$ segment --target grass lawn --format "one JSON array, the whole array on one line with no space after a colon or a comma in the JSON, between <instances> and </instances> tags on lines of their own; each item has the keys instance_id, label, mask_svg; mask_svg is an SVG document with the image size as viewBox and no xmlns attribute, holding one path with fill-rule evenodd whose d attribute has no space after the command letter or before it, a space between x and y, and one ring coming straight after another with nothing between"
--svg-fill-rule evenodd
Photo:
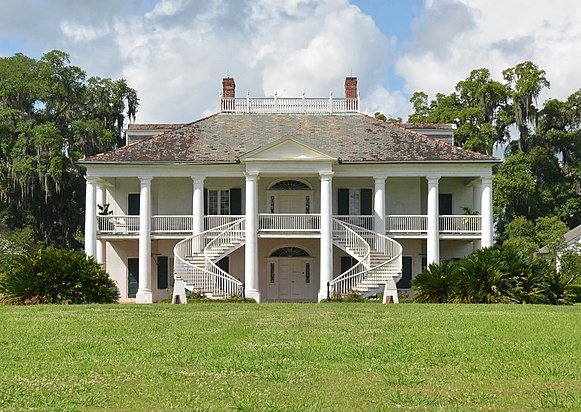
<instances>
[{"instance_id":1,"label":"grass lawn","mask_svg":"<svg viewBox=\"0 0 581 412\"><path fill-rule=\"evenodd\" d=\"M564 307L523 305L382 305L370 303L294 304L267 304L210 303L190 305L120 305L0 307L0 411L23 410L147 410L336 411L449 410L468 411L581 410L581 305Z\"/></svg>"}]
</instances>

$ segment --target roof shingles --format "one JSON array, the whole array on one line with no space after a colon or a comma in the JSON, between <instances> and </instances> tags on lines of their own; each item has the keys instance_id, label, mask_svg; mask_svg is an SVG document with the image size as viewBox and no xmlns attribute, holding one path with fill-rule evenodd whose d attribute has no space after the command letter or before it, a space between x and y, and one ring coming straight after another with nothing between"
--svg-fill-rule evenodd
<instances>
[{"instance_id":1,"label":"roof shingles","mask_svg":"<svg viewBox=\"0 0 581 412\"><path fill-rule=\"evenodd\" d=\"M494 157L464 150L438 140L383 122L362 114L352 115L231 114L219 113L119 149L85 159L83 163L139 163L162 162L197 163L235 163L240 156L282 138L294 138L330 156L342 159L343 163L380 162L459 161L497 161Z\"/></svg>"}]
</instances>

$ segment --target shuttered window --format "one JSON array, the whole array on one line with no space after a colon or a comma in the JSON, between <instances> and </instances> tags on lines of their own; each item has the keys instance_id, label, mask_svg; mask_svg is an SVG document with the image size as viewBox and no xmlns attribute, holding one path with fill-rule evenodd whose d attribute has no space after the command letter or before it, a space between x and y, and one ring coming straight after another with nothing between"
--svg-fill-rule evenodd
<instances>
[{"instance_id":1,"label":"shuttered window","mask_svg":"<svg viewBox=\"0 0 581 412\"><path fill-rule=\"evenodd\" d=\"M167 289L169 285L169 258L166 256L159 256L157 259L157 289Z\"/></svg>"},{"instance_id":2,"label":"shuttered window","mask_svg":"<svg viewBox=\"0 0 581 412\"><path fill-rule=\"evenodd\" d=\"M397 283L397 287L401 289L410 289L412 285L412 256L402 256L402 275L401 279Z\"/></svg>"},{"instance_id":3,"label":"shuttered window","mask_svg":"<svg viewBox=\"0 0 581 412\"><path fill-rule=\"evenodd\" d=\"M368 188L355 189L339 188L337 197L338 207L338 215L373 215L373 190Z\"/></svg>"},{"instance_id":4,"label":"shuttered window","mask_svg":"<svg viewBox=\"0 0 581 412\"><path fill-rule=\"evenodd\" d=\"M138 290L139 268L139 258L129 258L127 264L127 298L135 298Z\"/></svg>"}]
</instances>

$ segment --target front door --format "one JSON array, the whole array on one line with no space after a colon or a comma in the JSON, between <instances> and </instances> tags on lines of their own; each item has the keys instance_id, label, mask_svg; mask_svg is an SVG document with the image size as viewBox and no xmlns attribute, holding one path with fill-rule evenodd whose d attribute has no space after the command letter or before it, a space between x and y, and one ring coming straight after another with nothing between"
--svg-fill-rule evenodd
<instances>
[{"instance_id":1,"label":"front door","mask_svg":"<svg viewBox=\"0 0 581 412\"><path fill-rule=\"evenodd\" d=\"M278 213L306 213L305 206L305 195L300 192L286 192L278 195Z\"/></svg>"},{"instance_id":2,"label":"front door","mask_svg":"<svg viewBox=\"0 0 581 412\"><path fill-rule=\"evenodd\" d=\"M269 291L269 299L280 301L311 301L313 298L313 292L311 271L312 259L295 258L286 258L276 259L276 262L271 262L271 271Z\"/></svg>"}]
</instances>

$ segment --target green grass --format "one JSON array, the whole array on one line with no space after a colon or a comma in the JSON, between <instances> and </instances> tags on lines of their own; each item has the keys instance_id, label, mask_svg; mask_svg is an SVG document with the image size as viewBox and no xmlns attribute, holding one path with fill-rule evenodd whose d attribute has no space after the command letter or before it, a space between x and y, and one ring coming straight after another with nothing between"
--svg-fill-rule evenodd
<instances>
[{"instance_id":1,"label":"green grass","mask_svg":"<svg viewBox=\"0 0 581 412\"><path fill-rule=\"evenodd\" d=\"M441 410L466 411L581 410L581 306L484 305L352 304L210 304L140 306L136 305L0 307L0 411L23 410L71 411L76 410L137 410L342 411Z\"/></svg>"}]
</instances>

